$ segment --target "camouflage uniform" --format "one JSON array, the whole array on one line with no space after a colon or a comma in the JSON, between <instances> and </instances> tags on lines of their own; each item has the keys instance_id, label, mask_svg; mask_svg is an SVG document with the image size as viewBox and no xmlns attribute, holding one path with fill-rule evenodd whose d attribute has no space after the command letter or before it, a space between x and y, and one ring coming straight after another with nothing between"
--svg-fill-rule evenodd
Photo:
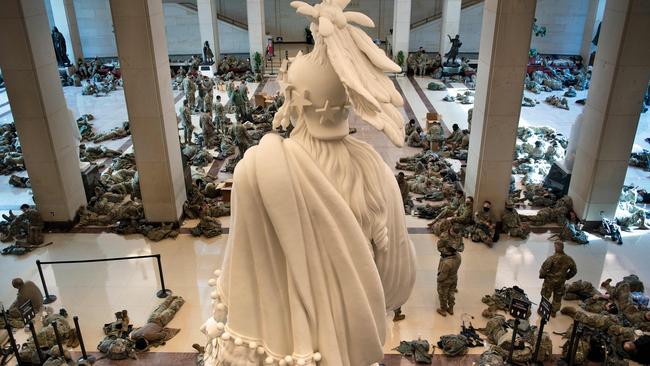
<instances>
[{"instance_id":1,"label":"camouflage uniform","mask_svg":"<svg viewBox=\"0 0 650 366\"><path fill-rule=\"evenodd\" d=\"M439 262L437 278L437 288L440 304L440 309L449 313L449 314L453 314L453 310L455 303L455 295L458 279L458 272L461 262L461 257L459 253L456 252L452 254L442 254Z\"/></svg>"},{"instance_id":2,"label":"camouflage uniform","mask_svg":"<svg viewBox=\"0 0 650 366\"><path fill-rule=\"evenodd\" d=\"M462 335L445 335L440 338L438 345L441 349L445 355L452 357L462 356L466 354L468 349L468 341L466 337Z\"/></svg>"},{"instance_id":3,"label":"camouflage uniform","mask_svg":"<svg viewBox=\"0 0 650 366\"><path fill-rule=\"evenodd\" d=\"M569 301L574 300L584 300L592 297L598 293L595 287L590 282L579 280L565 286L565 292L564 299Z\"/></svg>"},{"instance_id":4,"label":"camouflage uniform","mask_svg":"<svg viewBox=\"0 0 650 366\"><path fill-rule=\"evenodd\" d=\"M196 86L194 82L190 77L188 74L183 80L182 84L185 95L185 99L188 101L188 106L191 112L195 107L195 96Z\"/></svg>"},{"instance_id":5,"label":"camouflage uniform","mask_svg":"<svg viewBox=\"0 0 650 366\"><path fill-rule=\"evenodd\" d=\"M192 135L194 128L191 121L191 113L189 107L186 105L182 105L179 110L180 118L184 131L184 143L191 143Z\"/></svg>"},{"instance_id":6,"label":"camouflage uniform","mask_svg":"<svg viewBox=\"0 0 650 366\"><path fill-rule=\"evenodd\" d=\"M427 139L429 142L431 151L437 152L440 148L440 144L444 141L444 137L443 130L440 123L435 122L427 129Z\"/></svg>"},{"instance_id":7,"label":"camouflage uniform","mask_svg":"<svg viewBox=\"0 0 650 366\"><path fill-rule=\"evenodd\" d=\"M526 224L521 222L521 219L517 211L513 208L510 210L507 209L509 205L506 205L506 209L502 215L503 231L507 233L512 237L518 237L523 239L527 239L531 231L530 227Z\"/></svg>"},{"instance_id":8,"label":"camouflage uniform","mask_svg":"<svg viewBox=\"0 0 650 366\"><path fill-rule=\"evenodd\" d=\"M223 232L221 224L219 220L215 218L208 216L203 216L197 226L191 229L191 234L196 237L200 236L204 236L208 238L214 237L219 235Z\"/></svg>"},{"instance_id":9,"label":"camouflage uniform","mask_svg":"<svg viewBox=\"0 0 650 366\"><path fill-rule=\"evenodd\" d=\"M208 148L212 147L215 141L215 127L212 120L210 114L206 113L201 113L199 121L202 131L204 140L204 147Z\"/></svg>"},{"instance_id":10,"label":"camouflage uniform","mask_svg":"<svg viewBox=\"0 0 650 366\"><path fill-rule=\"evenodd\" d=\"M495 233L495 230L489 210L488 212L482 211L476 211L474 221L475 221L475 225L472 231L471 236L472 240L476 242L481 242L485 243L489 245L492 244Z\"/></svg>"},{"instance_id":11,"label":"camouflage uniform","mask_svg":"<svg viewBox=\"0 0 650 366\"><path fill-rule=\"evenodd\" d=\"M459 198L455 196L449 201L449 204L442 208L442 209L439 214L435 217L434 222L434 223L442 219L450 217L454 215L458 210L461 204L462 197L460 198Z\"/></svg>"},{"instance_id":12,"label":"camouflage uniform","mask_svg":"<svg viewBox=\"0 0 650 366\"><path fill-rule=\"evenodd\" d=\"M564 253L556 253L545 260L540 270L539 277L544 280L541 293L545 297L550 300L552 295L553 313L560 311L562 297L564 294L565 286L565 282L575 276L577 272L575 261L570 257Z\"/></svg>"},{"instance_id":13,"label":"camouflage uniform","mask_svg":"<svg viewBox=\"0 0 650 366\"><path fill-rule=\"evenodd\" d=\"M414 130L409 134L407 136L407 146L418 148L421 148L426 145L424 145L419 133L415 130Z\"/></svg>"}]
</instances>

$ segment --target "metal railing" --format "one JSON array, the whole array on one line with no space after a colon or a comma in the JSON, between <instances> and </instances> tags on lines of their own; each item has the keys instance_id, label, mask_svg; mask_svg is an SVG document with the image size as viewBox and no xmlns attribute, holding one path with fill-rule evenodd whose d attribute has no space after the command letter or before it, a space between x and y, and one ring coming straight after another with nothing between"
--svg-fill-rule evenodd
<instances>
[{"instance_id":1,"label":"metal railing","mask_svg":"<svg viewBox=\"0 0 650 366\"><path fill-rule=\"evenodd\" d=\"M45 296L44 297L44 304L48 304L53 302L57 299L56 295L50 294L48 290L42 269L42 265L65 264L90 263L101 262L130 260L148 258L156 258L158 270L160 278L161 288L155 295L159 298L165 298L171 294L171 290L167 289L165 286L161 262L161 254L156 254L152 255L148 255L127 257L121 257L97 259L76 260L62 261L50 261L44 262L36 259L36 263Z\"/></svg>"}]
</instances>

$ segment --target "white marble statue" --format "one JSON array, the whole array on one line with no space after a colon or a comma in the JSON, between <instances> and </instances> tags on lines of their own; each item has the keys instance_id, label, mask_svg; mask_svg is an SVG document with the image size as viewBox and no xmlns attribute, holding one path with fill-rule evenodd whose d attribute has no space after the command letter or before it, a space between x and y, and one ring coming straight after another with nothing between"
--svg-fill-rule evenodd
<instances>
[{"instance_id":1,"label":"white marble statue","mask_svg":"<svg viewBox=\"0 0 650 366\"><path fill-rule=\"evenodd\" d=\"M292 2L298 13L312 17L311 30L315 37L315 48L307 55L300 54L283 67L281 83L286 100L274 119L274 127L295 125L290 138L284 139L276 134L267 134L257 146L249 149L235 169L231 228L222 270L214 272L219 279L210 279L215 303L213 314L201 329L208 337L204 358L205 365L246 366L280 365L321 366L369 366L382 361L387 314L404 304L411 293L415 278L414 251L407 234L401 197L393 172L370 145L349 136L348 113L352 112L385 134L396 145L403 145L403 117L397 109L404 102L384 72L399 72L400 68L387 57L355 23L372 28L372 20L360 13L342 11L350 0L325 0L314 6L298 1Z\"/></svg>"}]
</instances>

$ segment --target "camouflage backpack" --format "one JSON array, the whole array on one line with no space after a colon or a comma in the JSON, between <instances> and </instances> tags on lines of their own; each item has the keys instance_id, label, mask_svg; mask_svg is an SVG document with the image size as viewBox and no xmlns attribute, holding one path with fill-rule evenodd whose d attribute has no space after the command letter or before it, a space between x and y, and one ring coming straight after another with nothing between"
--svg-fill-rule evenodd
<instances>
[{"instance_id":1,"label":"camouflage backpack","mask_svg":"<svg viewBox=\"0 0 650 366\"><path fill-rule=\"evenodd\" d=\"M505 359L502 355L491 348L480 355L478 362L478 366L506 366Z\"/></svg>"},{"instance_id":2,"label":"camouflage backpack","mask_svg":"<svg viewBox=\"0 0 650 366\"><path fill-rule=\"evenodd\" d=\"M453 357L461 356L466 354L468 349L468 341L466 337L462 335L445 335L440 338L438 345L441 348L445 355Z\"/></svg>"},{"instance_id":3,"label":"camouflage backpack","mask_svg":"<svg viewBox=\"0 0 650 366\"><path fill-rule=\"evenodd\" d=\"M504 316L500 315L496 315L489 320L484 328L479 330L481 332L486 336L488 341L493 344L497 344L498 340L506 333L506 320Z\"/></svg>"},{"instance_id":4,"label":"camouflage backpack","mask_svg":"<svg viewBox=\"0 0 650 366\"><path fill-rule=\"evenodd\" d=\"M131 358L136 359L133 342L127 339L121 338L109 337L105 337L99 344L97 348L101 352L105 354L105 357L111 360L121 360Z\"/></svg>"}]
</instances>

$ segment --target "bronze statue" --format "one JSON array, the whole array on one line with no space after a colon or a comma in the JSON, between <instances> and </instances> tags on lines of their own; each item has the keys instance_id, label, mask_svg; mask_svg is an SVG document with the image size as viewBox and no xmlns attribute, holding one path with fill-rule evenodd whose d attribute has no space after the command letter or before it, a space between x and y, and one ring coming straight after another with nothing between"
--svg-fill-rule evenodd
<instances>
[{"instance_id":1,"label":"bronze statue","mask_svg":"<svg viewBox=\"0 0 650 366\"><path fill-rule=\"evenodd\" d=\"M210 64L214 63L214 55L209 45L208 41L206 41L205 40L203 49L204 61L205 64Z\"/></svg>"},{"instance_id":2,"label":"bronze statue","mask_svg":"<svg viewBox=\"0 0 650 366\"><path fill-rule=\"evenodd\" d=\"M55 51L58 66L66 66L70 65L70 61L67 55L66 41L62 33L58 31L57 27L53 27L52 32L52 39Z\"/></svg>"},{"instance_id":3,"label":"bronze statue","mask_svg":"<svg viewBox=\"0 0 650 366\"><path fill-rule=\"evenodd\" d=\"M459 38L458 34L452 39L450 35L448 35L448 37L451 43L451 47L449 51L445 56L447 56L447 59L445 63L445 66L453 66L457 65L456 60L457 55L458 57L459 49L462 45L462 43Z\"/></svg>"}]
</instances>

